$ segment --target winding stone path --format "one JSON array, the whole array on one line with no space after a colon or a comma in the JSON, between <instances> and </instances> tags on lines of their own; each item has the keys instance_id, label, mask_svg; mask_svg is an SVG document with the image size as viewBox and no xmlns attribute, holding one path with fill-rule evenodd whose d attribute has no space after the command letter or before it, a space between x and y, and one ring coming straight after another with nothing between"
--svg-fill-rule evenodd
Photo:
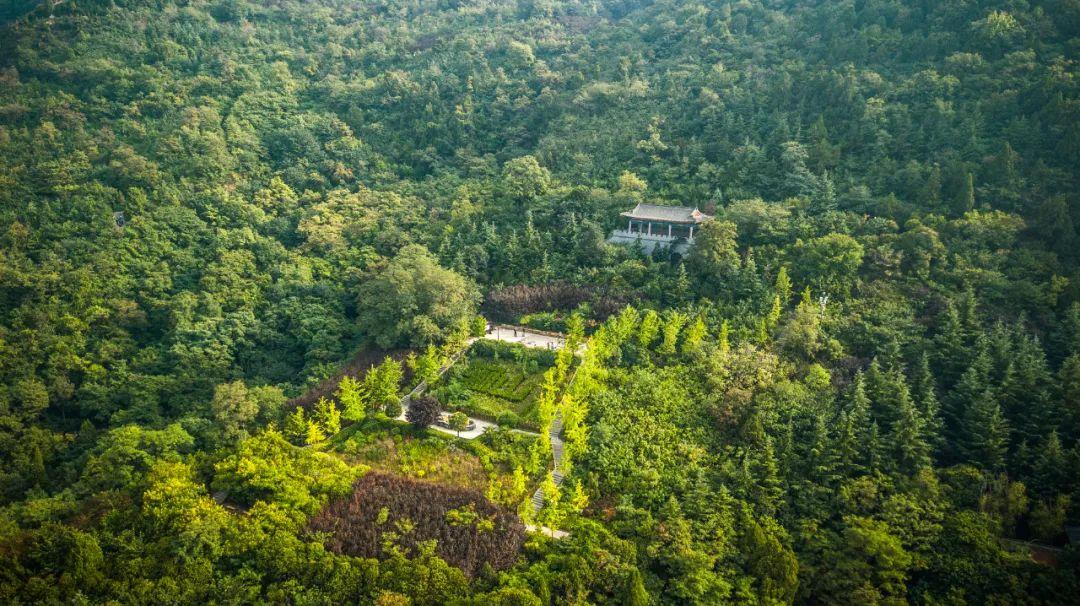
<instances>
[{"instance_id":1,"label":"winding stone path","mask_svg":"<svg viewBox=\"0 0 1080 606\"><path fill-rule=\"evenodd\" d=\"M498 325L490 328L483 338L521 344L527 347L534 347L554 350L562 347L565 343L565 338L551 334L542 334L522 328ZM561 486L564 477L561 471L564 444L561 438L562 426L561 416L557 412L549 431L549 438L553 456L552 478L556 486ZM483 420L469 417L475 425L475 429L460 432L437 425L431 425L431 429L466 439L475 439L491 428L499 425ZM422 395L427 389L426 382L421 382L408 394L402 397L400 401L402 412L395 420L407 422L405 413L412 398ZM529 532L541 532L558 540L569 535L565 531L530 524L525 526ZM452 367L478 338L471 338L464 349L448 361L439 371L440 377ZM532 495L531 502L534 514L540 511L544 504L543 489L541 485ZM539 434L523 430L513 429L518 433L538 436ZM584 348L583 344L579 349L579 354Z\"/></svg>"}]
</instances>

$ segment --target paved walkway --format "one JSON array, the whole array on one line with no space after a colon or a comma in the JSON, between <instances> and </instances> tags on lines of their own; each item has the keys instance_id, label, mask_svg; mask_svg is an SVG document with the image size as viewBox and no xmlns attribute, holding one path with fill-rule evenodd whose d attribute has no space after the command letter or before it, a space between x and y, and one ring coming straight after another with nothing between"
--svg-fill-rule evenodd
<instances>
[{"instance_id":1,"label":"paved walkway","mask_svg":"<svg viewBox=\"0 0 1080 606\"><path fill-rule=\"evenodd\" d=\"M490 327L484 338L513 343L519 343L525 346L555 350L562 348L565 343L565 337L538 333L519 327L496 325ZM552 473L553 480L558 487L563 483L563 477L560 467L563 454L563 442L561 438L562 424L561 416L557 414L551 425L549 437L553 455L554 467ZM495 423L469 417L475 425L474 429L460 432L435 424L429 428L466 439L475 439L492 427L497 427ZM402 412L395 420L407 422L406 413L411 398L421 396L427 389L426 383L422 382L401 399ZM560 539L568 536L568 532L541 526L527 525L526 529L531 532L541 532L553 538ZM543 489L539 486L532 496L531 501L534 513L538 513L544 506ZM472 337L464 349L447 362L439 371L440 378L467 350L476 339ZM522 434L539 435L525 430L512 430ZM584 349L583 343L578 353ZM571 382L577 377L571 377Z\"/></svg>"},{"instance_id":2,"label":"paved walkway","mask_svg":"<svg viewBox=\"0 0 1080 606\"><path fill-rule=\"evenodd\" d=\"M476 418L468 417L476 426L471 430L458 432L452 429L435 424L431 425L430 428L445 433L466 439L475 439L481 435L490 428L496 426L496 424ZM401 413L395 420L407 422L406 413L412 398L421 396L429 386L423 380L409 393L402 397L400 401ZM440 369L438 374L439 378L444 374L467 352L469 347L478 339L474 337L468 340L465 347L444 364Z\"/></svg>"},{"instance_id":3,"label":"paved walkway","mask_svg":"<svg viewBox=\"0 0 1080 606\"><path fill-rule=\"evenodd\" d=\"M521 327L502 325L495 325L490 327L484 338L513 343L518 343L528 347L540 348L552 350L560 349L565 343L565 337L538 333Z\"/></svg>"},{"instance_id":4,"label":"paved walkway","mask_svg":"<svg viewBox=\"0 0 1080 606\"><path fill-rule=\"evenodd\" d=\"M452 429L433 424L429 428L435 430L465 439L474 439L480 436L489 429L498 425L477 418L469 417L471 421L475 424L475 428L471 430L458 432ZM407 409L407 402L402 401L402 414L395 418L397 421L408 422L405 413Z\"/></svg>"},{"instance_id":5,"label":"paved walkway","mask_svg":"<svg viewBox=\"0 0 1080 606\"><path fill-rule=\"evenodd\" d=\"M565 337L538 333L524 328L504 325L489 326L487 333L483 338L521 344L527 347L541 348L555 350L560 349L565 343ZM491 427L497 427L497 424L473 417L468 417L476 425L473 430L459 432L434 424L429 428L466 439L474 439L480 436ZM402 412L395 420L407 422L405 414L412 398L421 396L427 389L426 383L422 382L400 400ZM440 377L448 371L478 338L474 337L469 339L465 348L445 364L439 371ZM561 441L553 434L552 441L553 449L559 454L555 464L557 470L562 448ZM538 433L514 429L515 432L536 436ZM557 439L559 443L556 451L555 443ZM561 482L561 475L557 481Z\"/></svg>"},{"instance_id":6,"label":"paved walkway","mask_svg":"<svg viewBox=\"0 0 1080 606\"><path fill-rule=\"evenodd\" d=\"M556 539L561 539L570 536L568 532L562 530L554 529L544 526L537 526L530 524L525 524L526 531L535 533L539 532Z\"/></svg>"}]
</instances>

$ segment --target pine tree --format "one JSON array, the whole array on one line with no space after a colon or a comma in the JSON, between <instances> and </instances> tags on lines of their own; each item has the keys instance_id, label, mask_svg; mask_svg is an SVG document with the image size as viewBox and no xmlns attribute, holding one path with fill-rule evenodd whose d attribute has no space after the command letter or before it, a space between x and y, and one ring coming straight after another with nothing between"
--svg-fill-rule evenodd
<instances>
[{"instance_id":1,"label":"pine tree","mask_svg":"<svg viewBox=\"0 0 1080 606\"><path fill-rule=\"evenodd\" d=\"M1080 438L1080 355L1074 354L1066 359L1062 364L1058 372L1058 380L1060 388L1060 403L1061 413L1060 424L1064 435L1073 439Z\"/></svg>"},{"instance_id":2,"label":"pine tree","mask_svg":"<svg viewBox=\"0 0 1080 606\"><path fill-rule=\"evenodd\" d=\"M891 401L895 387L890 379L882 369L878 359L874 358L863 375L866 395L869 400L871 417L886 429L892 423Z\"/></svg>"},{"instance_id":3,"label":"pine tree","mask_svg":"<svg viewBox=\"0 0 1080 606\"><path fill-rule=\"evenodd\" d=\"M777 327L782 312L781 299L779 295L774 296L772 307L766 319L766 328L771 331Z\"/></svg>"},{"instance_id":4,"label":"pine tree","mask_svg":"<svg viewBox=\"0 0 1080 606\"><path fill-rule=\"evenodd\" d=\"M685 511L693 519L704 519L715 511L715 493L706 475L705 470L699 467L695 469L693 479L689 491L681 500Z\"/></svg>"},{"instance_id":5,"label":"pine tree","mask_svg":"<svg viewBox=\"0 0 1080 606\"><path fill-rule=\"evenodd\" d=\"M954 203L954 213L958 216L970 211L974 209L975 201L974 184L973 173L967 172L962 178Z\"/></svg>"},{"instance_id":6,"label":"pine tree","mask_svg":"<svg viewBox=\"0 0 1080 606\"><path fill-rule=\"evenodd\" d=\"M930 466L929 447L924 439L923 422L910 398L906 385L902 381L898 386L898 391L896 399L897 417L891 429L889 440L897 470L910 476L919 470Z\"/></svg>"},{"instance_id":7,"label":"pine tree","mask_svg":"<svg viewBox=\"0 0 1080 606\"><path fill-rule=\"evenodd\" d=\"M943 321L934 338L934 347L935 367L938 371L943 387L948 388L954 386L970 363L969 355L965 341L959 313L953 301L948 301Z\"/></svg>"},{"instance_id":8,"label":"pine tree","mask_svg":"<svg viewBox=\"0 0 1080 606\"><path fill-rule=\"evenodd\" d=\"M323 397L318 400L313 411L314 420L318 423L325 434L331 436L337 434L341 428L341 413L332 401Z\"/></svg>"},{"instance_id":9,"label":"pine tree","mask_svg":"<svg viewBox=\"0 0 1080 606\"><path fill-rule=\"evenodd\" d=\"M782 305L786 307L790 303L792 295L792 284L787 271L786 266L781 265L775 280L775 290L776 294L780 299Z\"/></svg>"},{"instance_id":10,"label":"pine tree","mask_svg":"<svg viewBox=\"0 0 1080 606\"><path fill-rule=\"evenodd\" d=\"M994 400L990 389L989 374L991 364L988 354L984 351L978 354L970 366L961 377L947 399L943 415L945 422L945 433L948 445L958 445L964 438L965 420L968 414L968 410L980 402L987 400ZM993 401L995 408L997 403Z\"/></svg>"},{"instance_id":11,"label":"pine tree","mask_svg":"<svg viewBox=\"0 0 1080 606\"><path fill-rule=\"evenodd\" d=\"M686 355L691 355L700 349L703 340L706 335L706 326L702 316L699 315L687 328L684 333L681 348L682 353Z\"/></svg>"},{"instance_id":12,"label":"pine tree","mask_svg":"<svg viewBox=\"0 0 1080 606\"><path fill-rule=\"evenodd\" d=\"M881 346L878 352L877 357L882 367L892 375L892 380L895 380L895 376L904 363L901 348L899 341L895 335L890 335L887 339Z\"/></svg>"},{"instance_id":13,"label":"pine tree","mask_svg":"<svg viewBox=\"0 0 1080 606\"><path fill-rule=\"evenodd\" d=\"M1066 357L1072 355L1080 355L1080 302L1074 302L1065 313L1058 328L1056 341L1060 344L1058 347L1061 357Z\"/></svg>"},{"instance_id":14,"label":"pine tree","mask_svg":"<svg viewBox=\"0 0 1080 606\"><path fill-rule=\"evenodd\" d=\"M1009 329L1005 323L999 321L992 327L986 339L988 352L991 357L992 365L992 376L1004 377L1009 364L1012 360L1014 353L1013 349L1014 341L1018 340L1019 335L1014 335L1014 331Z\"/></svg>"},{"instance_id":15,"label":"pine tree","mask_svg":"<svg viewBox=\"0 0 1080 606\"><path fill-rule=\"evenodd\" d=\"M922 422L922 439L929 445L932 453L940 454L944 439L940 405L936 393L933 374L930 369L929 355L924 352L915 368L912 378L912 396Z\"/></svg>"},{"instance_id":16,"label":"pine tree","mask_svg":"<svg viewBox=\"0 0 1080 606\"><path fill-rule=\"evenodd\" d=\"M1065 489L1067 482L1066 458L1057 431L1052 431L1046 439L1035 461L1033 477L1031 484L1032 492L1041 498L1049 498Z\"/></svg>"},{"instance_id":17,"label":"pine tree","mask_svg":"<svg viewBox=\"0 0 1080 606\"><path fill-rule=\"evenodd\" d=\"M939 209L939 205L941 201L942 184L943 180L941 170L939 166L933 165L930 170L919 193L917 198L919 206L931 210Z\"/></svg>"},{"instance_id":18,"label":"pine tree","mask_svg":"<svg viewBox=\"0 0 1080 606\"><path fill-rule=\"evenodd\" d=\"M853 477L861 474L864 470L860 460L860 452L863 446L858 436L858 432L852 419L852 415L848 410L840 413L837 420L836 453L840 471L846 477Z\"/></svg>"},{"instance_id":19,"label":"pine tree","mask_svg":"<svg viewBox=\"0 0 1080 606\"><path fill-rule=\"evenodd\" d=\"M693 296L692 289L692 283L684 263L679 263L677 269L675 278L668 291L668 297L672 304L676 306L685 304L691 300Z\"/></svg>"},{"instance_id":20,"label":"pine tree","mask_svg":"<svg viewBox=\"0 0 1080 606\"><path fill-rule=\"evenodd\" d=\"M653 310L648 310L642 317L639 327L638 334L638 344L643 349L649 349L659 335L661 327L661 319L658 313Z\"/></svg>"},{"instance_id":21,"label":"pine tree","mask_svg":"<svg viewBox=\"0 0 1080 606\"><path fill-rule=\"evenodd\" d=\"M753 249L749 249L745 255L742 265L737 272L737 278L735 281L737 286L735 295L739 298L751 300L760 300L766 290L766 288L762 281L761 276L757 269Z\"/></svg>"},{"instance_id":22,"label":"pine tree","mask_svg":"<svg viewBox=\"0 0 1080 606\"><path fill-rule=\"evenodd\" d=\"M1014 431L1013 441L1027 440L1031 444L1038 443L1055 424L1059 412L1055 408L1050 391L1053 380L1043 351L1036 338L1021 337L1020 343L1015 347L1012 359L1008 364L998 392L999 402Z\"/></svg>"},{"instance_id":23,"label":"pine tree","mask_svg":"<svg viewBox=\"0 0 1080 606\"><path fill-rule=\"evenodd\" d=\"M989 389L986 389L967 405L962 419L963 429L958 446L959 453L964 461L990 471L999 471L1004 468L1008 445L1009 428L998 404Z\"/></svg>"},{"instance_id":24,"label":"pine tree","mask_svg":"<svg viewBox=\"0 0 1080 606\"><path fill-rule=\"evenodd\" d=\"M978 308L978 300L973 290L967 289L960 294L957 306L963 337L967 343L974 343L977 338L985 337L985 331L983 330Z\"/></svg>"},{"instance_id":25,"label":"pine tree","mask_svg":"<svg viewBox=\"0 0 1080 606\"><path fill-rule=\"evenodd\" d=\"M294 444L301 445L306 443L308 424L303 407L297 407L287 418L283 430L283 434L288 440Z\"/></svg>"},{"instance_id":26,"label":"pine tree","mask_svg":"<svg viewBox=\"0 0 1080 606\"><path fill-rule=\"evenodd\" d=\"M842 438L838 455L843 462L846 458L849 469L852 474L862 473L868 470L870 462L870 451L866 449L870 439L870 432L872 425L870 417L870 401L865 390L865 378L862 372L856 374L847 396L847 408L845 414Z\"/></svg>"},{"instance_id":27,"label":"pine tree","mask_svg":"<svg viewBox=\"0 0 1080 606\"><path fill-rule=\"evenodd\" d=\"M309 445L316 444L325 440L325 435L319 424L313 420L308 420L304 438L304 444Z\"/></svg>"},{"instance_id":28,"label":"pine tree","mask_svg":"<svg viewBox=\"0 0 1080 606\"><path fill-rule=\"evenodd\" d=\"M877 422L871 422L870 427L865 440L866 462L865 466L869 474L882 470L884 459L883 453L884 449L880 435L880 430Z\"/></svg>"},{"instance_id":29,"label":"pine tree","mask_svg":"<svg viewBox=\"0 0 1080 606\"><path fill-rule=\"evenodd\" d=\"M755 487L755 501L760 507L759 511L770 516L775 516L781 506L784 493L783 484L779 476L778 466L773 445L772 437L765 436L763 448L754 455L753 475L756 480Z\"/></svg>"},{"instance_id":30,"label":"pine tree","mask_svg":"<svg viewBox=\"0 0 1080 606\"><path fill-rule=\"evenodd\" d=\"M367 403L361 388L361 384L354 377L346 375L340 382L336 396L338 401L342 406L342 416L347 420L351 422L361 422L366 416Z\"/></svg>"}]
</instances>

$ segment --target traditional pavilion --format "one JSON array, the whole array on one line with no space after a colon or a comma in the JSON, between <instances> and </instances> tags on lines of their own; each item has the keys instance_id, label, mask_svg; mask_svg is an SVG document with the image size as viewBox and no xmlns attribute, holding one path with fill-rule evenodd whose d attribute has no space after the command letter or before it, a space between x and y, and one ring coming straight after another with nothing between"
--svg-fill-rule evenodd
<instances>
[{"instance_id":1,"label":"traditional pavilion","mask_svg":"<svg viewBox=\"0 0 1080 606\"><path fill-rule=\"evenodd\" d=\"M695 227L714 218L701 212L696 208L652 205L640 203L632 210L620 214L628 221L626 230L616 229L607 241L618 244L631 244L639 241L643 250L650 253L657 248L669 248L681 254L685 254L693 241Z\"/></svg>"}]
</instances>

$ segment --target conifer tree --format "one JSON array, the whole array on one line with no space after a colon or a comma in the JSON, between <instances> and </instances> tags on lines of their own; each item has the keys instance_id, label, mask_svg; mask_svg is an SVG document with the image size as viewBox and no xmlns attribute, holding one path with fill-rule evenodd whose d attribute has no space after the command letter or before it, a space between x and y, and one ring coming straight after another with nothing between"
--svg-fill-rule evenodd
<instances>
[{"instance_id":1,"label":"conifer tree","mask_svg":"<svg viewBox=\"0 0 1080 606\"><path fill-rule=\"evenodd\" d=\"M950 394L944 411L944 415L947 441L948 446L957 445L964 439L965 420L968 414L968 410L980 402L993 401L993 407L997 408L997 403L994 399L989 384L990 359L987 352L979 352L971 365L964 373Z\"/></svg>"},{"instance_id":2,"label":"conifer tree","mask_svg":"<svg viewBox=\"0 0 1080 606\"><path fill-rule=\"evenodd\" d=\"M662 332L662 340L660 345L657 349L657 353L661 355L668 356L675 354L679 335L687 320L686 315L679 312L671 311L663 325Z\"/></svg>"},{"instance_id":3,"label":"conifer tree","mask_svg":"<svg viewBox=\"0 0 1080 606\"><path fill-rule=\"evenodd\" d=\"M965 407L962 419L962 429L958 446L959 453L964 461L989 471L1001 471L1004 467L1008 444L1009 429L999 405L989 389L984 389L981 394L977 394Z\"/></svg>"},{"instance_id":4,"label":"conifer tree","mask_svg":"<svg viewBox=\"0 0 1080 606\"><path fill-rule=\"evenodd\" d=\"M730 350L730 325L728 320L724 319L721 323L719 334L717 339L719 352L723 355L726 355Z\"/></svg>"},{"instance_id":5,"label":"conifer tree","mask_svg":"<svg viewBox=\"0 0 1080 606\"><path fill-rule=\"evenodd\" d=\"M306 445L316 444L325 440L326 436L319 423L312 419L313 420L308 420L303 443Z\"/></svg>"},{"instance_id":6,"label":"conifer tree","mask_svg":"<svg viewBox=\"0 0 1080 606\"><path fill-rule=\"evenodd\" d=\"M769 331L775 329L779 322L782 312L781 299L779 295L775 295L773 301L772 306L766 320L766 326Z\"/></svg>"},{"instance_id":7,"label":"conifer tree","mask_svg":"<svg viewBox=\"0 0 1080 606\"><path fill-rule=\"evenodd\" d=\"M959 313L956 306L952 301L948 301L942 322L934 338L934 350L935 366L945 388L951 388L959 379L970 363L969 355L965 341Z\"/></svg>"},{"instance_id":8,"label":"conifer tree","mask_svg":"<svg viewBox=\"0 0 1080 606\"><path fill-rule=\"evenodd\" d=\"M884 461L884 449L881 437L880 428L876 422L872 421L864 443L866 455L866 468L868 473L874 473L882 470Z\"/></svg>"},{"instance_id":9,"label":"conifer tree","mask_svg":"<svg viewBox=\"0 0 1080 606\"><path fill-rule=\"evenodd\" d=\"M915 367L912 379L912 397L922 422L922 439L930 448L932 453L940 454L943 443L943 424L941 416L940 403L936 394L933 375L930 369L929 355L924 351Z\"/></svg>"},{"instance_id":10,"label":"conifer tree","mask_svg":"<svg viewBox=\"0 0 1080 606\"><path fill-rule=\"evenodd\" d=\"M341 430L341 413L332 400L322 397L318 401L315 405L313 412L314 421L318 423L324 433L329 436L336 434Z\"/></svg>"},{"instance_id":11,"label":"conifer tree","mask_svg":"<svg viewBox=\"0 0 1080 606\"><path fill-rule=\"evenodd\" d=\"M863 446L860 440L850 411L842 411L837 419L836 454L839 468L844 476L849 477L860 475L863 470L860 460L860 452Z\"/></svg>"},{"instance_id":12,"label":"conifer tree","mask_svg":"<svg viewBox=\"0 0 1080 606\"><path fill-rule=\"evenodd\" d=\"M1072 439L1080 438L1080 355L1074 354L1066 359L1062 364L1058 372L1058 378L1060 393L1060 422L1063 434Z\"/></svg>"},{"instance_id":13,"label":"conifer tree","mask_svg":"<svg viewBox=\"0 0 1080 606\"><path fill-rule=\"evenodd\" d=\"M649 349L659 335L661 328L661 319L658 313L653 310L648 310L641 319L638 331L637 339L639 346L643 349Z\"/></svg>"},{"instance_id":14,"label":"conifer tree","mask_svg":"<svg viewBox=\"0 0 1080 606\"><path fill-rule=\"evenodd\" d=\"M842 436L845 441L841 443L838 452L841 462L847 457L851 457L846 463L852 473L861 473L868 470L871 462L871 451L867 448L871 441L870 431L873 426L870 416L870 401L866 393L864 374L860 372L856 374L847 396L847 407Z\"/></svg>"},{"instance_id":15,"label":"conifer tree","mask_svg":"<svg viewBox=\"0 0 1080 606\"><path fill-rule=\"evenodd\" d=\"M924 438L923 423L909 395L907 385L900 381L896 398L897 417L892 426L890 434L890 444L896 466L899 472L909 475L914 474L917 470L930 466L929 447Z\"/></svg>"},{"instance_id":16,"label":"conifer tree","mask_svg":"<svg viewBox=\"0 0 1080 606\"><path fill-rule=\"evenodd\" d=\"M786 266L781 265L775 280L775 288L776 296L780 298L781 305L785 307L790 303L792 295L792 285Z\"/></svg>"},{"instance_id":17,"label":"conifer tree","mask_svg":"<svg viewBox=\"0 0 1080 606\"><path fill-rule=\"evenodd\" d=\"M755 500L759 507L759 511L767 515L775 516L781 506L784 493L783 484L779 475L779 471L772 438L766 435L761 449L754 454L752 473L756 481L753 485Z\"/></svg>"},{"instance_id":18,"label":"conifer tree","mask_svg":"<svg viewBox=\"0 0 1080 606\"><path fill-rule=\"evenodd\" d=\"M666 291L669 299L673 305L677 306L682 305L690 301L693 297L692 288L692 283L684 263L680 263L677 268L675 278L672 282L670 288Z\"/></svg>"},{"instance_id":19,"label":"conifer tree","mask_svg":"<svg viewBox=\"0 0 1080 606\"><path fill-rule=\"evenodd\" d=\"M837 467L837 453L830 438L825 418L823 414L815 412L812 418L810 441L810 451L808 459L811 465L811 478L816 478L818 484L828 486L833 485L838 480Z\"/></svg>"},{"instance_id":20,"label":"conifer tree","mask_svg":"<svg viewBox=\"0 0 1080 606\"><path fill-rule=\"evenodd\" d=\"M974 343L978 337L985 337L985 335L979 315L978 304L978 300L973 290L969 288L959 295L957 308L963 336L967 343Z\"/></svg>"},{"instance_id":21,"label":"conifer tree","mask_svg":"<svg viewBox=\"0 0 1080 606\"><path fill-rule=\"evenodd\" d=\"M967 172L962 178L954 203L954 214L961 215L974 209L975 200L974 183L974 178L972 172Z\"/></svg>"},{"instance_id":22,"label":"conifer tree","mask_svg":"<svg viewBox=\"0 0 1080 606\"><path fill-rule=\"evenodd\" d=\"M342 404L342 415L347 421L354 422L362 421L366 416L367 402L364 394L361 389L361 384L354 377L346 375L340 382L336 395L337 400Z\"/></svg>"},{"instance_id":23,"label":"conifer tree","mask_svg":"<svg viewBox=\"0 0 1080 606\"><path fill-rule=\"evenodd\" d=\"M1065 488L1067 484L1067 466L1065 454L1057 431L1051 431L1035 459L1033 478L1031 484L1032 492L1041 498L1048 498Z\"/></svg>"},{"instance_id":24,"label":"conifer tree","mask_svg":"<svg viewBox=\"0 0 1080 606\"><path fill-rule=\"evenodd\" d=\"M1013 343L1020 337L1003 322L997 322L988 333L986 339L988 352L991 357L992 365L992 376L1001 377L1005 375L1009 363L1013 360L1014 353Z\"/></svg>"},{"instance_id":25,"label":"conifer tree","mask_svg":"<svg viewBox=\"0 0 1080 606\"><path fill-rule=\"evenodd\" d=\"M287 418L283 430L283 434L288 440L294 444L301 445L306 443L308 428L308 422L305 416L304 409L298 406Z\"/></svg>"},{"instance_id":26,"label":"conifer tree","mask_svg":"<svg viewBox=\"0 0 1080 606\"><path fill-rule=\"evenodd\" d=\"M882 368L880 362L874 358L863 375L866 395L870 403L870 413L872 418L885 428L892 423L892 412L890 404L895 386Z\"/></svg>"},{"instance_id":27,"label":"conifer tree","mask_svg":"<svg viewBox=\"0 0 1080 606\"><path fill-rule=\"evenodd\" d=\"M683 354L690 355L698 351L706 334L706 326L702 316L698 315L695 319L686 329L683 336L683 340L681 344L681 350Z\"/></svg>"},{"instance_id":28,"label":"conifer tree","mask_svg":"<svg viewBox=\"0 0 1080 606\"><path fill-rule=\"evenodd\" d=\"M1036 338L1020 337L1020 342L1014 349L1012 359L1007 365L998 393L999 402L1013 430L1013 441L1027 440L1031 444L1039 443L1056 423L1058 414L1055 409L1050 390L1053 383L1053 378L1048 367L1043 350Z\"/></svg>"}]
</instances>

